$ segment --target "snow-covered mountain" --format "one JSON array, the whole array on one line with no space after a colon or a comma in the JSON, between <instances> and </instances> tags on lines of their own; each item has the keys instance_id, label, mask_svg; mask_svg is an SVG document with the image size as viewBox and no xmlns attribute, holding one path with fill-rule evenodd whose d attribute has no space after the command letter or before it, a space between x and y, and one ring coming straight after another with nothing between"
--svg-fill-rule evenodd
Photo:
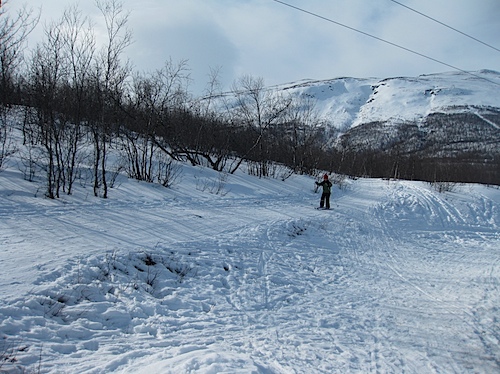
<instances>
[{"instance_id":1,"label":"snow-covered mountain","mask_svg":"<svg viewBox=\"0 0 500 374\"><path fill-rule=\"evenodd\" d=\"M330 124L342 132L346 132L356 127L375 122L399 124L405 122L421 123L430 115L436 113L454 114L468 112L480 115L484 110L497 114L494 120L483 119L495 128L500 129L500 73L488 69L472 73L458 72L424 75L418 77L372 78L339 78L318 81L308 80L274 87L273 89L286 91L294 95L306 96L315 100L317 110Z\"/></svg>"},{"instance_id":2,"label":"snow-covered mountain","mask_svg":"<svg viewBox=\"0 0 500 374\"><path fill-rule=\"evenodd\" d=\"M330 168L351 175L373 175L387 177L395 172L396 163L398 173L409 179L431 180L436 179L499 184L500 180L499 170L500 150L500 73L489 69L472 72L460 71L423 75L417 77L363 78L344 77L326 80L306 80L264 88L261 95L262 105L268 103L269 110L280 108L279 99L298 98L296 109L305 108L307 114L311 113L311 105L322 127L319 147L327 147L336 163ZM221 95L222 110L231 110L256 100L253 87L249 87ZM374 161L368 166L362 161L367 159ZM454 171L453 176L445 170L451 167ZM273 112L263 114L273 118ZM238 115L246 113L244 108ZM401 161L406 163L401 169Z\"/></svg>"},{"instance_id":3,"label":"snow-covered mountain","mask_svg":"<svg viewBox=\"0 0 500 374\"><path fill-rule=\"evenodd\" d=\"M500 73L488 69L475 72L452 72L419 76L414 78L402 77L381 79L371 78L362 79L340 78L323 81L306 81L272 88L301 97L306 97L313 101L320 116L329 128L327 141L340 152L385 155L382 157L403 157L407 159L432 160L433 166L453 159L453 168L462 170L452 178L463 181L464 173L490 175L485 179L479 176L472 180L487 183L499 183L495 175L500 157Z\"/></svg>"}]
</instances>

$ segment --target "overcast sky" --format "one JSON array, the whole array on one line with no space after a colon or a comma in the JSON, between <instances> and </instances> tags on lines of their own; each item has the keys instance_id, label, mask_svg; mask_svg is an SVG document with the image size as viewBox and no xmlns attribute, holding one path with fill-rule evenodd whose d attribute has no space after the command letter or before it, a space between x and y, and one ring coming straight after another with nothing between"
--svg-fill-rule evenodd
<instances>
[{"instance_id":1,"label":"overcast sky","mask_svg":"<svg viewBox=\"0 0 500 374\"><path fill-rule=\"evenodd\" d=\"M122 0L125 10L130 11L128 25L133 33L134 42L126 51L136 71L152 71L161 67L170 57L174 62L187 59L193 81L192 91L199 93L207 82L210 68L221 68L220 81L228 89L234 80L243 75L262 77L267 85L286 83L303 79L325 79L345 76L382 78L398 76L409 76L454 70L451 68L415 55L353 31L270 0ZM287 3L349 26L465 70L490 69L500 71L500 52L483 45L388 0L282 0ZM398 0L402 3L500 49L500 0ZM42 21L37 31L40 35L47 21L59 19L64 9L76 2L83 13L93 18L98 32L102 18L93 0L8 0L12 9L23 3L42 10Z\"/></svg>"}]
</instances>

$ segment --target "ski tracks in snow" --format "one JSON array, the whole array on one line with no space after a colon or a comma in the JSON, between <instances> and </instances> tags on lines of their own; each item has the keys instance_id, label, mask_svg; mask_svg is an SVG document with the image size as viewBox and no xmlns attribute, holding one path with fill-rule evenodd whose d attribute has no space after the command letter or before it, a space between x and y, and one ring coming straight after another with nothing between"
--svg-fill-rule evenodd
<instances>
[{"instance_id":1,"label":"ski tracks in snow","mask_svg":"<svg viewBox=\"0 0 500 374\"><path fill-rule=\"evenodd\" d=\"M485 372L498 370L500 353L499 349L498 322L490 317L496 313L499 298L498 287L500 275L498 244L497 226L491 222L499 217L486 210L482 216L476 214L480 206L491 206L491 202L481 196L472 201L460 202L450 194L435 194L423 187L398 185L389 192L388 204L382 202L374 211L384 233L383 237L388 245L378 245L373 257L378 264L393 272L400 282L394 282L399 288L391 293L418 303L411 307L422 314L414 319L418 330L426 331L426 341L421 342L426 364L422 369L443 369L458 372L475 367L473 361L478 358L490 366ZM413 220L402 225L398 223L410 212ZM483 345L484 349L480 352L475 347ZM484 320L479 315L489 317Z\"/></svg>"},{"instance_id":2,"label":"ski tracks in snow","mask_svg":"<svg viewBox=\"0 0 500 374\"><path fill-rule=\"evenodd\" d=\"M197 373L224 371L266 373L387 373L494 372L500 369L498 308L500 271L498 203L485 196L467 198L433 192L420 183L360 181L340 197L334 195L332 211L315 211L309 202L287 197L203 202L191 207L181 202L115 206L109 211L104 207L88 207L75 216L70 209L62 207L58 216L51 210L40 219L63 229L51 233L67 246L77 243L84 244L80 258L60 259L61 266L42 272L30 293L0 308L4 320L0 324L3 333L18 336L29 349L18 357L26 366L36 365L39 352L32 349L43 335L53 337L43 348L45 370L56 372ZM91 243L77 240L91 234L96 238ZM13 248L23 249L26 243L19 239ZM6 239L13 242L16 236L10 233ZM104 224L91 220L98 215ZM42 239L49 244L52 236ZM101 357L111 357L104 364Z\"/></svg>"}]
</instances>

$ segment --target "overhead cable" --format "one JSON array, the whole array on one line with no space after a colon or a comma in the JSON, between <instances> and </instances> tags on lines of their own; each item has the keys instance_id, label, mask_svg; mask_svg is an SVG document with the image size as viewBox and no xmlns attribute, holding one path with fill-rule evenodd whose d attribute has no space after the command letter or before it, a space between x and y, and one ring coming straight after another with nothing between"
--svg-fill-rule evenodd
<instances>
[{"instance_id":1,"label":"overhead cable","mask_svg":"<svg viewBox=\"0 0 500 374\"><path fill-rule=\"evenodd\" d=\"M500 83L493 81L489 79L465 70L429 56L416 51L395 43L360 30L350 26L344 24L334 20L306 10L279 0L271 0L273 1L296 10L337 25L377 40L395 47L427 59L461 72L465 73L480 79L485 80L496 85L500 85Z\"/></svg>"},{"instance_id":2,"label":"overhead cable","mask_svg":"<svg viewBox=\"0 0 500 374\"><path fill-rule=\"evenodd\" d=\"M394 0L389 0L414 12L435 22L446 27L467 37L488 47L500 52L500 49L497 48L474 37L455 28L444 23L417 10L410 7L399 2Z\"/></svg>"}]
</instances>

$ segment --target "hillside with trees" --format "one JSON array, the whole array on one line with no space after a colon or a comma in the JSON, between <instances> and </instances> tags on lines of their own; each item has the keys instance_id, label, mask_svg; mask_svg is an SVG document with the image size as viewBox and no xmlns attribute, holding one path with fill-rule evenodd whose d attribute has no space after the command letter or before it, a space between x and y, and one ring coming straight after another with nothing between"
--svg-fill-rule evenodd
<instances>
[{"instance_id":1,"label":"hillside with trees","mask_svg":"<svg viewBox=\"0 0 500 374\"><path fill-rule=\"evenodd\" d=\"M332 117L318 110L318 98L288 89L268 88L260 77L244 76L235 82L230 93L220 94L216 70L207 85L206 97L196 99L189 91L189 68L186 61L168 61L155 72L136 73L124 57L133 37L127 26L127 14L117 0L102 1L96 2L107 27L106 43L98 47L91 23L76 7L68 8L61 18L45 26L45 38L32 51L25 48L26 38L38 20L35 12L27 8L16 14L10 14L5 6L0 9L0 169L15 151L23 161L20 166L27 180L43 180L45 196L52 198L71 193L75 182L92 184L94 196L106 198L118 173L125 173L131 178L169 186L175 177L177 162L184 162L209 167L222 173L233 173L244 164L249 173L261 177L285 177L291 173L315 174L320 169L355 177L362 176L434 181L472 182L500 185L500 108L495 106L456 106L454 111L431 113L419 121L405 120L394 125L394 120L375 119L342 129L331 126ZM372 101L376 87L372 87L367 98L358 97L361 106ZM16 134L23 134L21 143L11 141Z\"/></svg>"}]
</instances>

